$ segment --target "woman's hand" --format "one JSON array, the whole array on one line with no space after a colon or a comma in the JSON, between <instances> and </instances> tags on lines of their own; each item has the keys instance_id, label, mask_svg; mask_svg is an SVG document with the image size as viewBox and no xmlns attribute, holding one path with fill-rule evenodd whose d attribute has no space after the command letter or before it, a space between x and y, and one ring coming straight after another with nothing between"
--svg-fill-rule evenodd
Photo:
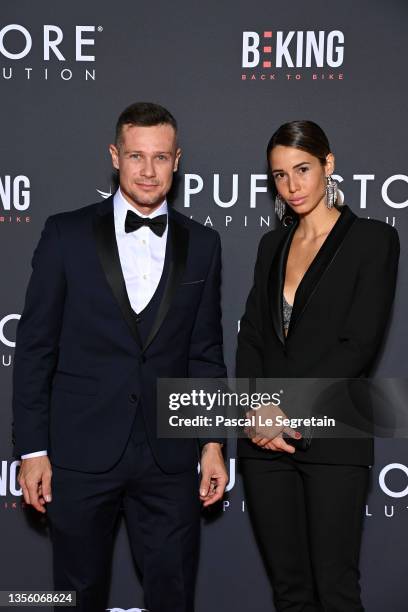
<instances>
[{"instance_id":1,"label":"woman's hand","mask_svg":"<svg viewBox=\"0 0 408 612\"><path fill-rule=\"evenodd\" d=\"M268 438L264 438L257 436L250 440L258 446L264 449L280 452L286 452L292 455L295 451L295 448L284 440L281 432L272 440ZM298 432L295 432L295 435L289 436L296 439L300 439L302 435Z\"/></svg>"},{"instance_id":2,"label":"woman's hand","mask_svg":"<svg viewBox=\"0 0 408 612\"><path fill-rule=\"evenodd\" d=\"M281 452L286 452L292 454L295 452L295 448L284 440L283 433L292 438L297 439L301 439L301 434L292 428L276 423L276 417L280 416L282 420L287 418L284 412L277 406L273 404L262 405L258 410L252 410L245 416L250 417L255 416L255 426L245 430L250 440L260 448Z\"/></svg>"}]
</instances>

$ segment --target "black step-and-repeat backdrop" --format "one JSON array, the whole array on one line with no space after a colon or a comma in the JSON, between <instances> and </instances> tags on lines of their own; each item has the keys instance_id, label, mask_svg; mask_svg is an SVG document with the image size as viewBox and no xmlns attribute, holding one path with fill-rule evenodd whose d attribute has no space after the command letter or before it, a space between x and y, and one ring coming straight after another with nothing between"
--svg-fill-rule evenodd
<instances>
[{"instance_id":1,"label":"black step-and-repeat backdrop","mask_svg":"<svg viewBox=\"0 0 408 612\"><path fill-rule=\"evenodd\" d=\"M0 340L0 589L51 588L51 549L45 522L25 507L16 478L19 463L11 457L11 380L16 324L21 313L32 253L48 215L98 201L111 192L111 170L107 146L112 140L117 114L135 100L155 101L169 108L179 121L183 159L172 198L175 208L220 232L223 246L223 315L226 357L231 375L233 367L238 321L250 286L258 239L275 224L271 198L267 191L265 149L269 136L283 121L312 118L327 131L336 159L336 174L347 202L358 215L381 219L399 229L402 251L397 297L386 345L376 373L380 376L406 376L408 267L406 260L408 230L407 99L406 62L408 47L406 32L408 9L405 0L282 1L272 0L216 2L118 0L114 3L4 0L0 12L1 163L0 170L0 245L1 267ZM408 444L402 440L378 440L366 513L361 569L364 600L368 612L404 612L407 608ZM250 528L236 467L234 446L230 445L228 461L230 480L223 508L203 518L201 558L197 595L197 612L208 610L260 612L273 609L271 593ZM124 525L119 528L113 566L110 608L117 611L143 608L142 594L129 553Z\"/></svg>"}]
</instances>

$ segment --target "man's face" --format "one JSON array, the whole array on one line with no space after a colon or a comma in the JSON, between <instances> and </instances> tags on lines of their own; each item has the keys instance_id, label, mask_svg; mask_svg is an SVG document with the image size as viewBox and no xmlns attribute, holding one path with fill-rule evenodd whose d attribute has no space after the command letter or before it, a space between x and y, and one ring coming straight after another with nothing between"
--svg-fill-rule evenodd
<instances>
[{"instance_id":1,"label":"man's face","mask_svg":"<svg viewBox=\"0 0 408 612\"><path fill-rule=\"evenodd\" d=\"M123 126L120 142L116 145L110 145L109 149L112 157L113 166L119 171L120 188L127 201L145 214L149 214L163 202L172 184L173 174L177 169L181 151L177 146L175 129L169 124L160 124L160 125L148 127L127 125Z\"/></svg>"}]
</instances>

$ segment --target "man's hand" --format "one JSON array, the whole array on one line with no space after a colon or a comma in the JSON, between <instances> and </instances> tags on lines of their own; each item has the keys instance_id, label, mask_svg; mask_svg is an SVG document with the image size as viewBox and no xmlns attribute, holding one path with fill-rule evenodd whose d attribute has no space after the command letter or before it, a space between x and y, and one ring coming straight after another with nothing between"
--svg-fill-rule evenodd
<instances>
[{"instance_id":1,"label":"man's hand","mask_svg":"<svg viewBox=\"0 0 408 612\"><path fill-rule=\"evenodd\" d=\"M200 499L205 507L213 504L221 499L224 493L228 480L228 475L226 469L224 460L221 449L221 444L210 442L203 447L200 464L201 468Z\"/></svg>"},{"instance_id":2,"label":"man's hand","mask_svg":"<svg viewBox=\"0 0 408 612\"><path fill-rule=\"evenodd\" d=\"M24 499L27 504L31 505L38 511L42 513L46 513L45 504L52 501L51 488L51 480L52 474L51 465L48 456L40 456L22 460L18 477L18 481L23 491Z\"/></svg>"}]
</instances>

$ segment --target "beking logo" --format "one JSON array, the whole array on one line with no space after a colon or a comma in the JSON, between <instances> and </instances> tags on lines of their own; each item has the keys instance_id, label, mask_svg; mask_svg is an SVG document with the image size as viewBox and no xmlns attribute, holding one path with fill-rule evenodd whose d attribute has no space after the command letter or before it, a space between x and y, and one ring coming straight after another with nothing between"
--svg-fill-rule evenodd
<instances>
[{"instance_id":1,"label":"beking logo","mask_svg":"<svg viewBox=\"0 0 408 612\"><path fill-rule=\"evenodd\" d=\"M8 212L14 210L21 212L27 210L30 205L30 179L24 175L10 176L12 175L4 175L0 177L0 199L3 211Z\"/></svg>"},{"instance_id":2,"label":"beking logo","mask_svg":"<svg viewBox=\"0 0 408 612\"><path fill-rule=\"evenodd\" d=\"M242 39L242 56L241 67L253 72L242 74L242 80L256 80L256 69L268 70L261 80L276 80L277 74L272 71L284 69L327 69L331 70L340 68L344 60L344 34L341 30L323 31L294 31L267 30L261 33L253 31L244 31ZM313 73L314 80L324 78L322 74ZM334 73L332 79L327 75L327 80L337 80L340 76L334 77ZM297 74L294 79L300 80L303 75ZM288 80L294 76L290 73L285 75Z\"/></svg>"}]
</instances>

